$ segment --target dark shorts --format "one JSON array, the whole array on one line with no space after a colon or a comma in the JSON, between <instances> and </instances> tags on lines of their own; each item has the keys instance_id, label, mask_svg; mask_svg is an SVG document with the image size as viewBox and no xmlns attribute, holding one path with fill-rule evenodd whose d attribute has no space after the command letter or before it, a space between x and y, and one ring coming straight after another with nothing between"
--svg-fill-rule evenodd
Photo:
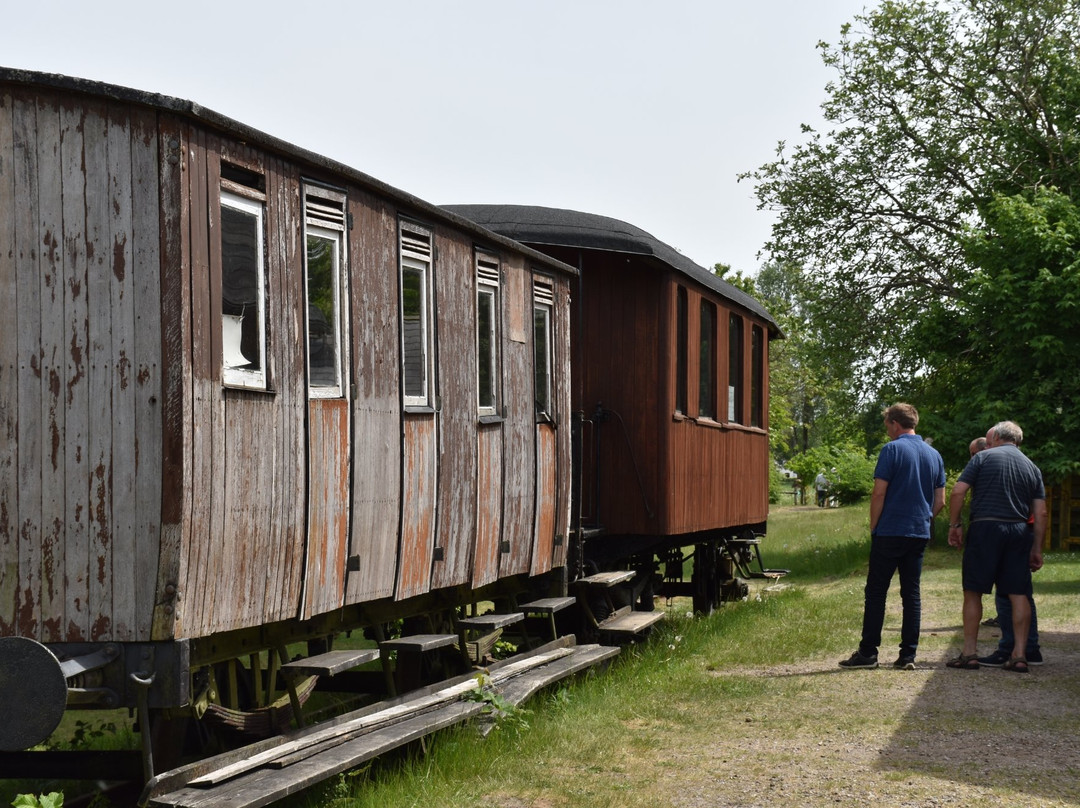
<instances>
[{"instance_id":1,"label":"dark shorts","mask_svg":"<svg viewBox=\"0 0 1080 808\"><path fill-rule=\"evenodd\" d=\"M970 523L966 539L962 565L963 590L989 594L996 585L998 594L1032 595L1032 578L1029 564L1033 535L1028 524L990 521L979 521Z\"/></svg>"}]
</instances>

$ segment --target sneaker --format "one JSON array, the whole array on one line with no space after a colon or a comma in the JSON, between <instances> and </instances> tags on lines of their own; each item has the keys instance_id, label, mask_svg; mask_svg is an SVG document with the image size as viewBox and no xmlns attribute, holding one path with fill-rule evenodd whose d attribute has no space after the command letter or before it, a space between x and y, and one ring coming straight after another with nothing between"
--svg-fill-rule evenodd
<instances>
[{"instance_id":1,"label":"sneaker","mask_svg":"<svg viewBox=\"0 0 1080 808\"><path fill-rule=\"evenodd\" d=\"M996 667L1003 667L1010 657L1010 653L1005 651L998 650L988 656L978 658L979 664L983 666Z\"/></svg>"},{"instance_id":2,"label":"sneaker","mask_svg":"<svg viewBox=\"0 0 1080 808\"><path fill-rule=\"evenodd\" d=\"M1036 651L1031 651L1026 654L1026 658L1029 664L1034 666L1043 664L1043 658L1040 650L1034 650Z\"/></svg>"},{"instance_id":3,"label":"sneaker","mask_svg":"<svg viewBox=\"0 0 1080 808\"><path fill-rule=\"evenodd\" d=\"M863 668L872 669L878 667L878 660L877 655L864 656L858 650L847 659L839 662L840 666L846 668Z\"/></svg>"},{"instance_id":4,"label":"sneaker","mask_svg":"<svg viewBox=\"0 0 1080 808\"><path fill-rule=\"evenodd\" d=\"M982 622L982 626L993 627L999 627L999 623L997 617L993 617L986 620Z\"/></svg>"},{"instance_id":5,"label":"sneaker","mask_svg":"<svg viewBox=\"0 0 1080 808\"><path fill-rule=\"evenodd\" d=\"M893 668L900 670L915 670L916 666L914 656L900 656L893 664Z\"/></svg>"}]
</instances>

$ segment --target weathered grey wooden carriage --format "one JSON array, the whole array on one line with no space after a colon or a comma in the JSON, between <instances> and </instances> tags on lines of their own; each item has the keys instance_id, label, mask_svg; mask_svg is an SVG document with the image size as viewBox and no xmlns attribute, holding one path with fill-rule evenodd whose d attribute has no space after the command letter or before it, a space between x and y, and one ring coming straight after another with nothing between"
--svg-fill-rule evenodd
<instances>
[{"instance_id":1,"label":"weathered grey wooden carriage","mask_svg":"<svg viewBox=\"0 0 1080 808\"><path fill-rule=\"evenodd\" d=\"M189 102L75 79L0 69L0 672L6 713L0 748L19 749L38 741L65 705L139 706L150 713L205 701L215 688L198 671L286 644L475 602L564 577L570 509L569 284L575 269L346 167L282 142Z\"/></svg>"}]
</instances>

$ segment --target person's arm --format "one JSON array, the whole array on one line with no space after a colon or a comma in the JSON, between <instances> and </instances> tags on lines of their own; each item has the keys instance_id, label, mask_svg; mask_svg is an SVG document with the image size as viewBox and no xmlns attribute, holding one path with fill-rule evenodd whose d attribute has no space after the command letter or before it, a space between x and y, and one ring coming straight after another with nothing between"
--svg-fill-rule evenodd
<instances>
[{"instance_id":1,"label":"person's arm","mask_svg":"<svg viewBox=\"0 0 1080 808\"><path fill-rule=\"evenodd\" d=\"M870 503L870 531L873 535L875 531L883 509L888 482L880 478L875 478Z\"/></svg>"},{"instance_id":2,"label":"person's arm","mask_svg":"<svg viewBox=\"0 0 1080 808\"><path fill-rule=\"evenodd\" d=\"M950 499L950 512L948 541L951 546L958 547L962 546L963 540L963 534L961 516L963 505L967 492L970 488L969 484L958 481L954 486Z\"/></svg>"},{"instance_id":3,"label":"person's arm","mask_svg":"<svg viewBox=\"0 0 1080 808\"><path fill-rule=\"evenodd\" d=\"M935 489L934 494L934 498L932 508L932 518L937 516L939 512L943 509L945 500L944 494L945 490L944 487Z\"/></svg>"},{"instance_id":4,"label":"person's arm","mask_svg":"<svg viewBox=\"0 0 1080 808\"><path fill-rule=\"evenodd\" d=\"M1046 528L1047 512L1045 499L1037 499L1032 501L1031 510L1034 518L1033 525L1034 537L1029 559L1031 571L1036 571L1043 566L1042 546Z\"/></svg>"}]
</instances>

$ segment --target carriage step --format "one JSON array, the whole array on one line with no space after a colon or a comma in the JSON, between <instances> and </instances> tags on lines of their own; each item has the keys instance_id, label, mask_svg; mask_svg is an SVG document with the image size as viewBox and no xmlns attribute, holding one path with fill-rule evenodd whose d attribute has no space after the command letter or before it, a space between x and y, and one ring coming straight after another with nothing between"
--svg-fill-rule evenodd
<instances>
[{"instance_id":1,"label":"carriage step","mask_svg":"<svg viewBox=\"0 0 1080 808\"><path fill-rule=\"evenodd\" d=\"M637 574L632 570L618 570L598 573L578 579L572 583L579 585L608 588L630 580Z\"/></svg>"},{"instance_id":2,"label":"carriage step","mask_svg":"<svg viewBox=\"0 0 1080 808\"><path fill-rule=\"evenodd\" d=\"M640 635L653 625L663 619L665 613L661 611L648 612L640 611L632 611L614 615L599 623L598 628L601 632L624 637L630 637Z\"/></svg>"},{"instance_id":3,"label":"carriage step","mask_svg":"<svg viewBox=\"0 0 1080 808\"><path fill-rule=\"evenodd\" d=\"M519 605L520 610L526 614L547 615L551 615L558 611L569 607L577 603L576 597L552 597L550 598L545 598Z\"/></svg>"},{"instance_id":4,"label":"carriage step","mask_svg":"<svg viewBox=\"0 0 1080 808\"><path fill-rule=\"evenodd\" d=\"M451 646L457 643L459 637L455 634L421 634L400 637L385 640L380 643L380 649L387 651L393 650L417 653L424 653L441 648Z\"/></svg>"},{"instance_id":5,"label":"carriage step","mask_svg":"<svg viewBox=\"0 0 1080 808\"><path fill-rule=\"evenodd\" d=\"M281 666L286 674L298 676L332 676L358 666L375 660L380 657L379 649L358 649L333 651L289 662Z\"/></svg>"},{"instance_id":6,"label":"carriage step","mask_svg":"<svg viewBox=\"0 0 1080 808\"><path fill-rule=\"evenodd\" d=\"M493 631L514 624L523 620L525 615L521 612L498 614L493 613L457 619L457 624L460 630L482 630Z\"/></svg>"}]
</instances>

